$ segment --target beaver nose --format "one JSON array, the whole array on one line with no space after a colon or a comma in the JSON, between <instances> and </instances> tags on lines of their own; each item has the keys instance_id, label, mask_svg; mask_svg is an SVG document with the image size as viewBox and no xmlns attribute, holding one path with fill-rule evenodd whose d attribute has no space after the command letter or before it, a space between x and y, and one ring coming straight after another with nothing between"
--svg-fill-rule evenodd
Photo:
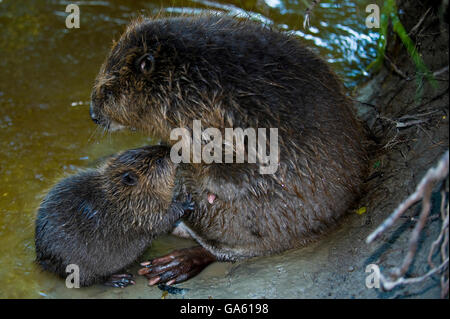
<instances>
[{"instance_id":1,"label":"beaver nose","mask_svg":"<svg viewBox=\"0 0 450 319\"><path fill-rule=\"evenodd\" d=\"M90 116L92 120L95 124L99 124L99 121L96 114L95 113L93 109L93 103L91 100L90 107L90 111L89 109L90 115Z\"/></svg>"}]
</instances>

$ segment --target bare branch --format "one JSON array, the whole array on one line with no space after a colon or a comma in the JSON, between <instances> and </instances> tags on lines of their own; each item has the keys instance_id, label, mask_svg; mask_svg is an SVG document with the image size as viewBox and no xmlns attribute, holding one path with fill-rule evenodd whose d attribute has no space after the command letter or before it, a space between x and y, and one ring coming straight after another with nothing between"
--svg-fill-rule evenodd
<instances>
[{"instance_id":1,"label":"bare branch","mask_svg":"<svg viewBox=\"0 0 450 319\"><path fill-rule=\"evenodd\" d=\"M416 25L412 28L408 34L408 36L412 36L416 34L417 31L420 27L424 21L426 17L431 9L430 7L424 14Z\"/></svg>"},{"instance_id":2,"label":"bare branch","mask_svg":"<svg viewBox=\"0 0 450 319\"><path fill-rule=\"evenodd\" d=\"M435 268L434 268L424 275L419 277L410 278L406 278L402 277L398 279L395 281L391 281L385 277L381 274L380 275L380 282L384 289L387 290L391 290L400 285L412 284L416 284L422 282L433 275L441 272L446 268L448 267L449 259L447 258L439 267Z\"/></svg>"},{"instance_id":3,"label":"bare branch","mask_svg":"<svg viewBox=\"0 0 450 319\"><path fill-rule=\"evenodd\" d=\"M395 73L404 79L410 82L411 78L405 75L393 62L385 53L384 56L384 57L386 61L388 61L391 67L394 72Z\"/></svg>"},{"instance_id":4,"label":"bare branch","mask_svg":"<svg viewBox=\"0 0 450 319\"><path fill-rule=\"evenodd\" d=\"M393 225L400 216L417 201L422 200L422 208L417 222L410 236L408 251L400 267L395 268L389 279L380 273L380 283L385 290L391 290L400 285L413 284L419 283L436 274L441 274L440 282L441 284L441 297L444 298L448 295L449 289L448 268L449 260L448 253L449 231L449 204L446 197L445 182L442 186L441 191L441 203L440 208L442 224L440 232L437 238L432 242L427 260L431 269L426 274L417 277L405 278L404 276L410 267L416 254L419 238L422 231L428 219L431 209L431 197L434 186L439 182L447 178L449 169L449 152L447 151L443 156L436 167L430 168L421 181L413 194L400 204L397 208L378 228L367 237L366 242L370 243L377 238L380 234ZM440 243L440 251L441 263L437 268L432 261L433 255L438 247Z\"/></svg>"},{"instance_id":5,"label":"bare branch","mask_svg":"<svg viewBox=\"0 0 450 319\"><path fill-rule=\"evenodd\" d=\"M435 266L432 261L432 257L437 248L439 244L445 236L446 231L449 225L449 221L448 208L446 216L442 214L441 218L445 221L442 224L441 230L439 235L437 239L432 243L428 257L428 263L431 267L435 267ZM441 191L441 214L446 211L445 210L445 203L446 199L444 191Z\"/></svg>"},{"instance_id":6,"label":"bare branch","mask_svg":"<svg viewBox=\"0 0 450 319\"><path fill-rule=\"evenodd\" d=\"M434 184L438 181L442 180L446 177L448 173L449 163L449 152L447 151L442 158L436 168L432 168L427 172L425 176L422 180L417 187L415 192L408 197L405 201L401 203L393 213L372 233L367 237L366 242L371 243L375 239L383 232L388 228L392 226L405 211L424 196L424 192L428 189L428 184Z\"/></svg>"}]
</instances>

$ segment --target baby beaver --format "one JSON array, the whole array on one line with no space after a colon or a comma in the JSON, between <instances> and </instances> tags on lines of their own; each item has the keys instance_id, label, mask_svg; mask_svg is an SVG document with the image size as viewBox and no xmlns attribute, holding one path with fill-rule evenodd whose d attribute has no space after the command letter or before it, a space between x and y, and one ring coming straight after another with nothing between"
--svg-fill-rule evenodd
<instances>
[{"instance_id":1,"label":"baby beaver","mask_svg":"<svg viewBox=\"0 0 450 319\"><path fill-rule=\"evenodd\" d=\"M184 230L197 240L201 247L179 251L145 264L140 273L149 276L151 284L162 282L172 283L186 280L214 260L232 261L257 256L273 254L309 243L325 233L345 213L358 197L364 179L367 161L363 146L364 135L352 111L351 102L345 95L340 81L327 64L301 43L297 37L247 20L240 20L224 16L202 15L137 20L132 23L111 50L97 77L92 94L91 115L94 122L111 130L127 127L139 130L172 144L177 143L169 137L174 128L193 130L195 120L200 120L202 128L217 128L223 135L226 128L278 129L279 162L274 174L261 174L258 164L213 163L183 164L180 168L180 178L196 204L196 210L183 219Z\"/></svg>"},{"instance_id":2,"label":"baby beaver","mask_svg":"<svg viewBox=\"0 0 450 319\"><path fill-rule=\"evenodd\" d=\"M169 232L177 220L183 215L184 211L192 208L192 203L188 201L181 203L172 200L175 186L176 165L169 159L170 149L165 146L150 146L126 151L112 157L97 169L90 169L64 179L52 188L41 204L37 214L35 238L36 260L45 270L55 273L62 277L67 277L66 268L70 263L79 266L80 286L86 286L107 280L107 284L120 287L133 283L130 275L118 275L110 276L123 269L136 260L150 244L155 236Z\"/></svg>"}]
</instances>

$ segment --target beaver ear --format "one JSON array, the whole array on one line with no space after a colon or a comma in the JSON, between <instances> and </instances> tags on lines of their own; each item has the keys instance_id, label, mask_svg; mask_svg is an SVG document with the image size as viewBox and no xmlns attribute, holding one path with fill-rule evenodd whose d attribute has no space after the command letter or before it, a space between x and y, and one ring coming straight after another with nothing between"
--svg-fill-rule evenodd
<instances>
[{"instance_id":1,"label":"beaver ear","mask_svg":"<svg viewBox=\"0 0 450 319\"><path fill-rule=\"evenodd\" d=\"M145 54L139 58L138 58L136 62L136 66L141 73L145 75L147 75L151 73L154 69L154 57L150 54L146 53L148 54Z\"/></svg>"},{"instance_id":2,"label":"beaver ear","mask_svg":"<svg viewBox=\"0 0 450 319\"><path fill-rule=\"evenodd\" d=\"M129 186L133 186L137 184L138 180L138 178L136 174L132 172L127 172L122 175L122 183Z\"/></svg>"}]
</instances>

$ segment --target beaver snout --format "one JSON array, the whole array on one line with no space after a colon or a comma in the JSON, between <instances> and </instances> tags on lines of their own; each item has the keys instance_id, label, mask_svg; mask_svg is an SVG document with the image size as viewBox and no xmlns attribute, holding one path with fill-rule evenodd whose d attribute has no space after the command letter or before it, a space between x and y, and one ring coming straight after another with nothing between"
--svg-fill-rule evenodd
<instances>
[{"instance_id":1,"label":"beaver snout","mask_svg":"<svg viewBox=\"0 0 450 319\"><path fill-rule=\"evenodd\" d=\"M89 113L91 118L94 123L103 127L109 131L116 131L124 129L126 126L116 121L109 116L105 114L103 106L104 101L93 93L91 98L90 107Z\"/></svg>"},{"instance_id":2,"label":"beaver snout","mask_svg":"<svg viewBox=\"0 0 450 319\"><path fill-rule=\"evenodd\" d=\"M93 122L98 125L100 122L100 121L97 114L95 113L94 108L94 107L92 100L90 104L90 108L89 110L90 116Z\"/></svg>"},{"instance_id":3,"label":"beaver snout","mask_svg":"<svg viewBox=\"0 0 450 319\"><path fill-rule=\"evenodd\" d=\"M92 121L96 124L106 128L109 131L117 131L121 130L125 128L125 126L113 120L107 118L103 116L104 117L102 117L100 112L95 111L96 109L95 105L93 101L91 101L90 106L90 110L89 110Z\"/></svg>"},{"instance_id":4,"label":"beaver snout","mask_svg":"<svg viewBox=\"0 0 450 319\"><path fill-rule=\"evenodd\" d=\"M104 109L105 104L110 104L112 101L112 94L110 90L103 85L97 85L94 89L91 94L90 108L89 112L92 120L95 124L105 127L107 127L109 123L109 117L105 114Z\"/></svg>"}]
</instances>

